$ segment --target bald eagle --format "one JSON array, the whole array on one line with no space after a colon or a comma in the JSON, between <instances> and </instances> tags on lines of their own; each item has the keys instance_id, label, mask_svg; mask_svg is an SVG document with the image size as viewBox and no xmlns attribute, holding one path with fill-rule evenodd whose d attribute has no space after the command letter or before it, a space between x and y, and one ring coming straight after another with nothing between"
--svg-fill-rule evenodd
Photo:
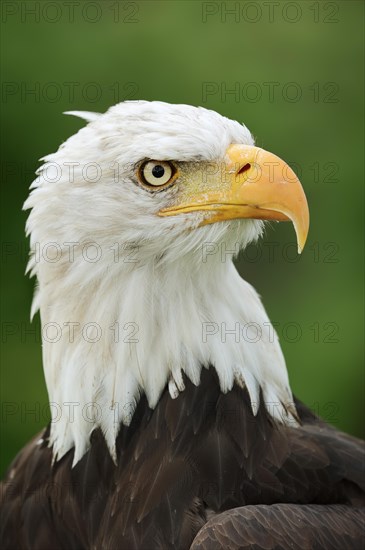
<instances>
[{"instance_id":1,"label":"bald eagle","mask_svg":"<svg viewBox=\"0 0 365 550\"><path fill-rule=\"evenodd\" d=\"M284 358L275 332L255 290L239 276L230 257L220 251L239 251L262 236L265 220L293 221L300 253L308 234L309 216L306 198L297 176L280 158L256 146L247 127L204 108L155 102L122 102L102 114L75 112L89 123L44 160L24 207L31 210L26 226L33 250L28 269L38 279L31 315L39 310L42 319L43 361L52 417L49 426L20 452L10 467L2 487L1 522L2 548L43 550L132 549L333 549L360 548L363 540L364 503L363 442L328 426L292 395Z\"/></svg>"}]
</instances>

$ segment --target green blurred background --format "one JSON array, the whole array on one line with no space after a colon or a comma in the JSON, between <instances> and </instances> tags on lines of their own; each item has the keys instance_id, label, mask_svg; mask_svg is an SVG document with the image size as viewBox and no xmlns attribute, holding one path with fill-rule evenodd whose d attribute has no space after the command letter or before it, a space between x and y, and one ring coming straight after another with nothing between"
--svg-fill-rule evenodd
<instances>
[{"instance_id":1,"label":"green blurred background","mask_svg":"<svg viewBox=\"0 0 365 550\"><path fill-rule=\"evenodd\" d=\"M363 3L359 1L333 2L109 2L33 2L2 2L2 218L2 374L2 446L1 465L2 471L25 442L47 422L47 398L42 368L38 317L31 326L29 313L34 282L24 276L28 247L24 234L25 213L21 209L40 157L57 149L61 142L83 125L79 119L63 116L61 112L72 109L103 111L123 99L147 99L206 106L234 119L245 122L257 138L257 143L290 162L300 175L310 205L311 225L308 243L301 258L295 255L293 228L287 223L270 228L258 249L250 248L239 260L239 270L257 288L278 331L286 358L294 392L317 412L342 429L360 436L364 428L363 391L363 218L363 55Z\"/></svg>"}]
</instances>

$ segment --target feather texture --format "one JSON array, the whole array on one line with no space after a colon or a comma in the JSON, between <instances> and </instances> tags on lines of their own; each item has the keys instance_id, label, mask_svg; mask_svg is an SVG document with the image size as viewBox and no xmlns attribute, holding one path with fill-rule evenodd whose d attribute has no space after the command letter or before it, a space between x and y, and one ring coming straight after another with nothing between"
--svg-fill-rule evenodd
<instances>
[{"instance_id":1,"label":"feather texture","mask_svg":"<svg viewBox=\"0 0 365 550\"><path fill-rule=\"evenodd\" d=\"M296 427L275 424L262 402L255 417L252 412L248 392L237 385L222 395L216 371L203 369L200 386L196 386L185 377L186 390L173 400L166 387L157 406L151 410L145 397L140 399L130 425L121 427L117 440L117 466L112 460L101 432L96 430L91 437L91 447L73 469L73 450L52 466L52 454L47 445L48 432L44 433L42 445L32 441L16 459L2 488L2 548L36 548L134 550L202 548L212 550L218 548L306 548L329 549L356 548L362 532L364 515L364 446L361 442L328 426L298 403L302 426Z\"/></svg>"}]
</instances>

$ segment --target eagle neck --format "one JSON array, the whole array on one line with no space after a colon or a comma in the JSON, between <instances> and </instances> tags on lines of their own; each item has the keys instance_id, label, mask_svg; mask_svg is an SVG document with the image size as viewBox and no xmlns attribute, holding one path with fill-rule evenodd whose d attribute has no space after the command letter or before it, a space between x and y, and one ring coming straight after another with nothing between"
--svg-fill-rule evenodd
<instances>
[{"instance_id":1,"label":"eagle neck","mask_svg":"<svg viewBox=\"0 0 365 550\"><path fill-rule=\"evenodd\" d=\"M183 262L150 262L133 269L129 266L123 272L105 274L97 280L90 280L89 285L62 303L56 300L41 308L42 321L50 323L54 317L65 328L59 342L44 342L44 364L53 420L50 439L56 458L63 456L70 448L75 447L74 463L78 462L90 446L90 435L94 429L101 428L112 456L116 460L115 442L121 425L129 425L141 395L145 395L150 407L154 410L166 386L173 400L185 389L184 378L188 378L194 385L199 385L202 369L211 366L217 373L221 391L225 393L231 390L234 384L247 388L254 414L258 409L261 394L271 415L280 422L292 420L295 414L285 364L275 332L255 290L240 277L231 261L199 264L192 257ZM73 285L69 290L74 293L77 286Z\"/></svg>"}]
</instances>

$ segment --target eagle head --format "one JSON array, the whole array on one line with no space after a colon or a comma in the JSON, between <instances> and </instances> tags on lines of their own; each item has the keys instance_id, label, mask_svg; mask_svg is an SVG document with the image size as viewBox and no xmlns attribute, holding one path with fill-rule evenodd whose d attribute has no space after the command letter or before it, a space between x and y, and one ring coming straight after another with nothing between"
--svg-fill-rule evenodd
<instances>
[{"instance_id":1,"label":"eagle head","mask_svg":"<svg viewBox=\"0 0 365 550\"><path fill-rule=\"evenodd\" d=\"M24 208L31 209L27 224L32 250L29 269L38 282L31 312L41 312L44 367L52 414L51 441L56 459L75 446L75 464L87 450L91 431L100 426L111 453L115 459L115 439L121 423L129 424L141 393L146 394L150 407L155 407L166 385L174 399L184 390L184 375L198 385L202 367L216 368L222 392L229 391L234 383L247 387L254 411L261 393L267 401L282 403L282 412L271 412L281 422L295 419L285 364L274 330L254 289L239 277L231 260L219 253L222 246L236 253L262 234L265 220L293 221L300 252L305 244L309 222L307 202L299 180L287 164L274 155L254 146L252 135L245 126L204 108L158 102L132 101L118 104L103 114L73 112L87 120L88 124L63 144L56 153L45 157ZM251 322L259 335L256 341L227 336L227 331L238 329L236 336Z\"/></svg>"}]
</instances>

